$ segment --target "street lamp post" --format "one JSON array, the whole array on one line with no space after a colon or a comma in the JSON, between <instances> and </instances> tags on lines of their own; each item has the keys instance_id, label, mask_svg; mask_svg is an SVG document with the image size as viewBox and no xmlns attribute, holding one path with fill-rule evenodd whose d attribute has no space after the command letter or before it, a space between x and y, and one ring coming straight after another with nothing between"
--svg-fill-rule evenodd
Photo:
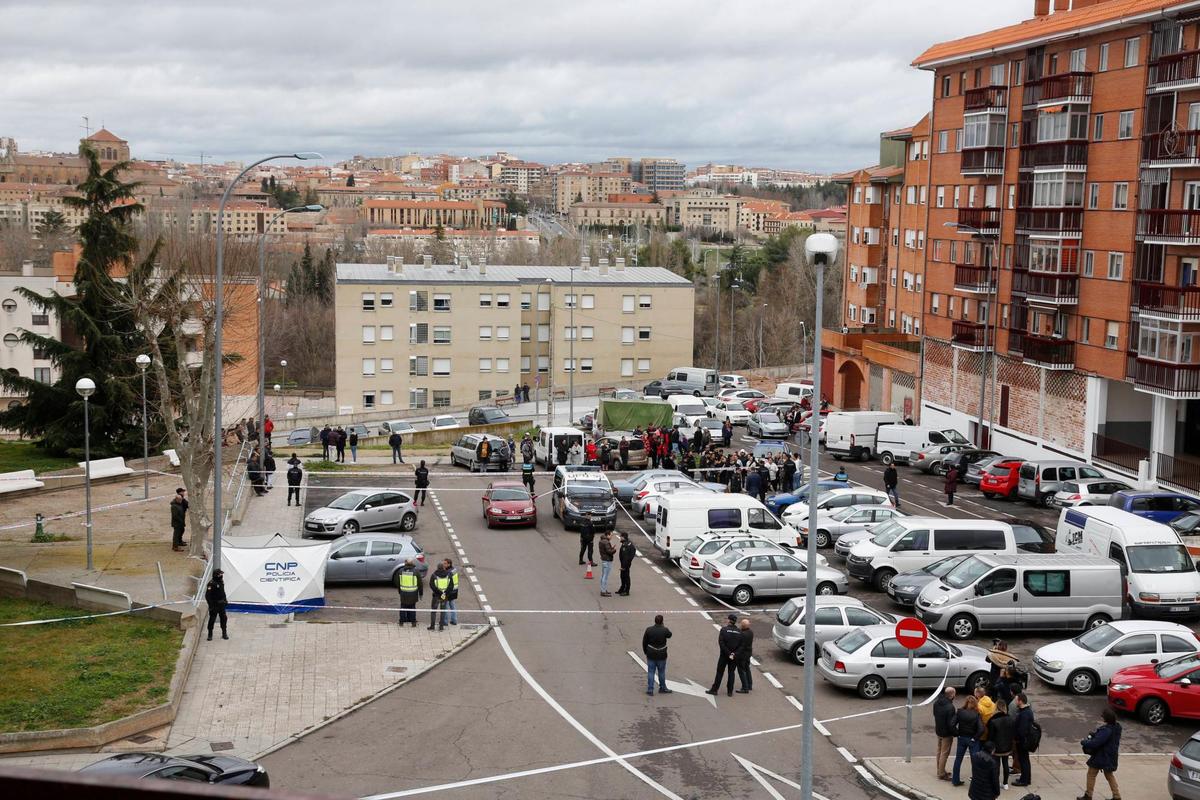
<instances>
[{"instance_id":1,"label":"street lamp post","mask_svg":"<svg viewBox=\"0 0 1200 800\"><path fill-rule=\"evenodd\" d=\"M548 349L547 412L547 426L553 426L554 362L554 338L553 327L554 323L553 282L551 278L547 278L545 282L547 287L549 322L548 327Z\"/></svg>"},{"instance_id":2,"label":"street lamp post","mask_svg":"<svg viewBox=\"0 0 1200 800\"><path fill-rule=\"evenodd\" d=\"M214 335L213 342L214 396L214 442L213 451L216 474L214 482L214 504L212 550L212 566L214 570L221 568L221 547L223 503L222 453L223 439L223 387L224 255L224 210L234 187L254 168L269 161L288 158L304 160L321 158L320 154L309 152L273 155L257 160L242 170L226 187L218 207L216 243L216 260L214 280Z\"/></svg>"},{"instance_id":3,"label":"street lamp post","mask_svg":"<svg viewBox=\"0 0 1200 800\"><path fill-rule=\"evenodd\" d=\"M93 569L93 535L90 470L90 435L89 398L95 392L96 386L92 379L84 377L76 381L75 389L84 402L85 476L85 514L86 542L86 567L89 572Z\"/></svg>"},{"instance_id":4,"label":"street lamp post","mask_svg":"<svg viewBox=\"0 0 1200 800\"><path fill-rule=\"evenodd\" d=\"M281 382L285 388L286 386L286 370L288 363L286 359L281 359L280 364L282 371Z\"/></svg>"},{"instance_id":5,"label":"street lamp post","mask_svg":"<svg viewBox=\"0 0 1200 800\"><path fill-rule=\"evenodd\" d=\"M741 281L732 278L731 282L730 291L729 348L729 368L731 371L735 369L734 356L734 333L735 311L734 303L736 294L736 290L742 286Z\"/></svg>"},{"instance_id":6,"label":"street lamp post","mask_svg":"<svg viewBox=\"0 0 1200 800\"><path fill-rule=\"evenodd\" d=\"M569 357L571 368L568 378L569 384L568 390L569 394L569 410L568 425L574 424L575 417L574 412L574 378L577 367L575 355L575 341L577 337L577 331L574 324L574 313L578 300L575 292L574 277L575 269L573 265L570 269L570 289L571 303L569 307L569 326L571 330L571 337L569 341Z\"/></svg>"},{"instance_id":7,"label":"street lamp post","mask_svg":"<svg viewBox=\"0 0 1200 800\"><path fill-rule=\"evenodd\" d=\"M276 394L277 402L277 415L278 413L278 409L283 407L281 399L281 392L282 388L281 384L277 383L273 385L273 389Z\"/></svg>"},{"instance_id":8,"label":"street lamp post","mask_svg":"<svg viewBox=\"0 0 1200 800\"><path fill-rule=\"evenodd\" d=\"M146 381L146 372L151 362L151 357L145 354L141 354L136 357L135 361L141 373L142 393L143 448L144 499L149 500L148 440L147 390Z\"/></svg>"},{"instance_id":9,"label":"street lamp post","mask_svg":"<svg viewBox=\"0 0 1200 800\"><path fill-rule=\"evenodd\" d=\"M805 322L801 320L800 324L801 332L801 357L802 375L807 375L807 334Z\"/></svg>"},{"instance_id":10,"label":"street lamp post","mask_svg":"<svg viewBox=\"0 0 1200 800\"><path fill-rule=\"evenodd\" d=\"M719 373L720 369L720 315L721 293L720 272L718 267L717 273L711 277L716 286L716 294L714 332L715 337L714 350L714 371Z\"/></svg>"}]
</instances>

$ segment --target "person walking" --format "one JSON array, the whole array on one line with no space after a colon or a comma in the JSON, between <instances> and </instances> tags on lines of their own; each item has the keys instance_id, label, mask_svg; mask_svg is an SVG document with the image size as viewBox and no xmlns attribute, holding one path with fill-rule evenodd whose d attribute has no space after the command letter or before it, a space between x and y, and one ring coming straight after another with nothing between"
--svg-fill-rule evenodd
<instances>
[{"instance_id":1,"label":"person walking","mask_svg":"<svg viewBox=\"0 0 1200 800\"><path fill-rule=\"evenodd\" d=\"M431 591L431 615L428 630L433 631L436 623L439 631L445 629L447 618L447 606L451 584L451 578L443 562L439 563L437 568L429 580L429 584Z\"/></svg>"},{"instance_id":2,"label":"person walking","mask_svg":"<svg viewBox=\"0 0 1200 800\"><path fill-rule=\"evenodd\" d=\"M972 751L971 759L972 773L968 793L969 800L996 800L1000 795L1001 787L999 778L997 761L993 756L994 747L991 742L983 742L982 745Z\"/></svg>"},{"instance_id":3,"label":"person walking","mask_svg":"<svg viewBox=\"0 0 1200 800\"><path fill-rule=\"evenodd\" d=\"M418 467L414 472L415 481L414 504L415 506L419 500L419 505L424 506L429 485L429 472L425 460L421 460Z\"/></svg>"},{"instance_id":4,"label":"person walking","mask_svg":"<svg viewBox=\"0 0 1200 800\"><path fill-rule=\"evenodd\" d=\"M522 482L532 497L534 495L535 487L535 472L534 465L531 460L523 460L521 470L522 478ZM532 499L536 500L536 496Z\"/></svg>"},{"instance_id":5,"label":"person walking","mask_svg":"<svg viewBox=\"0 0 1200 800\"><path fill-rule=\"evenodd\" d=\"M223 570L215 569L206 587L205 598L208 609L208 629L207 640L211 641L213 637L214 624L219 618L222 635L222 639L228 640L227 629L227 607L228 603L223 578Z\"/></svg>"},{"instance_id":6,"label":"person walking","mask_svg":"<svg viewBox=\"0 0 1200 800\"><path fill-rule=\"evenodd\" d=\"M716 675L711 688L705 692L710 695L717 695L723 676L727 673L726 688L727 696L732 697L734 690L737 651L741 643L741 634L737 624L738 616L730 613L727 618L727 623L720 631L718 635L718 658Z\"/></svg>"},{"instance_id":7,"label":"person walking","mask_svg":"<svg viewBox=\"0 0 1200 800\"><path fill-rule=\"evenodd\" d=\"M1013 781L1012 786L1029 786L1031 782L1031 764L1030 753L1036 750L1037 744L1034 732L1035 718L1033 710L1029 704L1025 692L1016 694L1015 701L1018 709L1014 721L1014 750L1017 769L1020 773L1017 780Z\"/></svg>"},{"instance_id":8,"label":"person walking","mask_svg":"<svg viewBox=\"0 0 1200 800\"><path fill-rule=\"evenodd\" d=\"M752 680L751 659L753 655L753 645L754 635L749 618L743 617L739 622L739 644L737 649L735 662L740 685L737 693L749 693L752 689Z\"/></svg>"},{"instance_id":9,"label":"person walking","mask_svg":"<svg viewBox=\"0 0 1200 800\"><path fill-rule=\"evenodd\" d=\"M1007 790L1009 785L1009 758L1013 752L1015 730L1013 717L1009 716L1007 712L1007 703L997 703L994 711L987 723L987 741L993 745L995 758L999 761L1002 773L1001 782L1003 789Z\"/></svg>"},{"instance_id":10,"label":"person walking","mask_svg":"<svg viewBox=\"0 0 1200 800\"><path fill-rule=\"evenodd\" d=\"M944 491L947 497L946 506L952 506L958 482L958 470L956 466L951 466L945 477L944 486Z\"/></svg>"},{"instance_id":11,"label":"person walking","mask_svg":"<svg viewBox=\"0 0 1200 800\"><path fill-rule=\"evenodd\" d=\"M388 443L391 449L393 464L404 463L402 456L402 437L400 433L392 431L388 439Z\"/></svg>"},{"instance_id":12,"label":"person walking","mask_svg":"<svg viewBox=\"0 0 1200 800\"><path fill-rule=\"evenodd\" d=\"M668 645L667 640L671 638L672 633L664 624L663 614L657 614L654 619L654 624L648 627L643 633L642 648L647 664L647 695L653 695L656 672L658 677L659 693L664 694L673 693L667 686L666 667L668 652Z\"/></svg>"},{"instance_id":13,"label":"person walking","mask_svg":"<svg viewBox=\"0 0 1200 800\"><path fill-rule=\"evenodd\" d=\"M329 461L329 452L332 439L332 430L327 423L321 430L319 434L319 439L322 446L322 460Z\"/></svg>"},{"instance_id":14,"label":"person walking","mask_svg":"<svg viewBox=\"0 0 1200 800\"><path fill-rule=\"evenodd\" d=\"M180 487L170 502L170 517L173 535L172 540L173 551L179 551L184 549L187 543L183 538L186 525L186 516L189 505L187 498L187 492L185 488Z\"/></svg>"},{"instance_id":15,"label":"person walking","mask_svg":"<svg viewBox=\"0 0 1200 800\"><path fill-rule=\"evenodd\" d=\"M357 464L357 452L359 441L359 437L358 432L352 429L348 435L348 443L351 453L352 462Z\"/></svg>"},{"instance_id":16,"label":"person walking","mask_svg":"<svg viewBox=\"0 0 1200 800\"><path fill-rule=\"evenodd\" d=\"M1105 706L1100 715L1102 725L1081 741L1081 748L1089 757L1087 763L1088 769L1084 793L1076 800L1092 800L1097 775L1103 772L1111 793L1112 800L1120 800L1120 791L1115 774L1118 764L1119 749L1122 730L1112 709Z\"/></svg>"},{"instance_id":17,"label":"person walking","mask_svg":"<svg viewBox=\"0 0 1200 800\"><path fill-rule=\"evenodd\" d=\"M601 560L600 585L600 597L612 597L608 589L608 582L617 548L613 545L610 531L605 531L601 536L599 547Z\"/></svg>"},{"instance_id":18,"label":"person walking","mask_svg":"<svg viewBox=\"0 0 1200 800\"><path fill-rule=\"evenodd\" d=\"M265 446L262 462L262 469L264 477L264 490L269 491L273 486L274 474L276 470L276 463L271 450L270 446Z\"/></svg>"},{"instance_id":19,"label":"person walking","mask_svg":"<svg viewBox=\"0 0 1200 800\"><path fill-rule=\"evenodd\" d=\"M977 700L972 694L965 698L962 706L956 711L957 748L954 760L951 779L954 786L961 786L960 772L963 759L969 753L973 756L978 746L979 740L984 730L977 707Z\"/></svg>"},{"instance_id":20,"label":"person walking","mask_svg":"<svg viewBox=\"0 0 1200 800\"><path fill-rule=\"evenodd\" d=\"M721 435L722 437L722 446L726 449L730 448L732 442L733 426L731 422L727 419L723 422Z\"/></svg>"},{"instance_id":21,"label":"person walking","mask_svg":"<svg viewBox=\"0 0 1200 800\"><path fill-rule=\"evenodd\" d=\"M761 485L761 478L757 469L752 469L748 471L745 480L745 492L751 496L756 497L763 492Z\"/></svg>"},{"instance_id":22,"label":"person walking","mask_svg":"<svg viewBox=\"0 0 1200 800\"><path fill-rule=\"evenodd\" d=\"M622 533L618 553L618 558L620 566L620 586L616 594L623 596L629 596L631 587L630 582L631 567L636 554L636 548L630 539L628 533Z\"/></svg>"},{"instance_id":23,"label":"person walking","mask_svg":"<svg viewBox=\"0 0 1200 800\"><path fill-rule=\"evenodd\" d=\"M413 627L417 627L417 617L416 608L423 592L423 584L415 568L415 564L413 558L407 558L396 579L398 591L400 595L401 607L399 614L399 624L403 625L407 623Z\"/></svg>"},{"instance_id":24,"label":"person walking","mask_svg":"<svg viewBox=\"0 0 1200 800\"><path fill-rule=\"evenodd\" d=\"M580 545L579 554L579 565L587 564L590 566L595 566L594 555L595 531L591 519L584 519L580 526L579 541Z\"/></svg>"},{"instance_id":25,"label":"person walking","mask_svg":"<svg viewBox=\"0 0 1200 800\"><path fill-rule=\"evenodd\" d=\"M532 439L527 432L523 437L520 448L520 451L524 462L532 464L535 463L535 451Z\"/></svg>"},{"instance_id":26,"label":"person walking","mask_svg":"<svg viewBox=\"0 0 1200 800\"><path fill-rule=\"evenodd\" d=\"M444 558L443 564L450 578L450 585L447 595L446 607L448 611L448 621L450 625L457 626L458 622L457 613L457 601L459 593L459 575L450 558Z\"/></svg>"},{"instance_id":27,"label":"person walking","mask_svg":"<svg viewBox=\"0 0 1200 800\"><path fill-rule=\"evenodd\" d=\"M294 498L298 507L301 505L300 492L300 488L303 478L303 472L301 468L298 464L294 464L288 468L286 475L288 487L287 505L290 507Z\"/></svg>"},{"instance_id":28,"label":"person walking","mask_svg":"<svg viewBox=\"0 0 1200 800\"><path fill-rule=\"evenodd\" d=\"M936 735L938 739L938 744L935 759L935 765L936 777L940 780L950 781L950 776L946 769L947 762L956 736L956 710L954 704L956 690L952 687L947 687L933 704L932 710Z\"/></svg>"},{"instance_id":29,"label":"person walking","mask_svg":"<svg viewBox=\"0 0 1200 800\"><path fill-rule=\"evenodd\" d=\"M891 499L894 506L898 511L900 508L900 500L898 494L898 474L894 464L888 464L883 473L883 481L886 495Z\"/></svg>"}]
</instances>

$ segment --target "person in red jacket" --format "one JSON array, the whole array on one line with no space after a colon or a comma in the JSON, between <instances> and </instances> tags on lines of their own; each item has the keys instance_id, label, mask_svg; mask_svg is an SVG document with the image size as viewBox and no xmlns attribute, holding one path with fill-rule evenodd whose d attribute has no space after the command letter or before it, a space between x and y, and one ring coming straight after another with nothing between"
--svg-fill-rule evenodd
<instances>
[{"instance_id":1,"label":"person in red jacket","mask_svg":"<svg viewBox=\"0 0 1200 800\"><path fill-rule=\"evenodd\" d=\"M274 424L269 415L264 417L262 428L266 442L270 442L272 433L274 428Z\"/></svg>"}]
</instances>

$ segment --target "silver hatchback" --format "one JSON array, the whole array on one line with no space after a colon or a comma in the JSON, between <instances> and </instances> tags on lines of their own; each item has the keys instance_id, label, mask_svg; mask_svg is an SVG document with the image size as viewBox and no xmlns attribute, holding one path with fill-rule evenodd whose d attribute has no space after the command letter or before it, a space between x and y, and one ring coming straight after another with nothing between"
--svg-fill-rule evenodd
<instances>
[{"instance_id":1,"label":"silver hatchback","mask_svg":"<svg viewBox=\"0 0 1200 800\"><path fill-rule=\"evenodd\" d=\"M1167 780L1168 795L1176 800L1200 800L1200 732L1196 732L1179 749L1170 761Z\"/></svg>"},{"instance_id":2,"label":"silver hatchback","mask_svg":"<svg viewBox=\"0 0 1200 800\"><path fill-rule=\"evenodd\" d=\"M895 624L896 618L891 615L867 606L859 599L846 596L818 596L816 600L815 626L817 653L824 643L838 638L856 628L885 624ZM796 597L787 601L776 614L776 620L772 630L772 637L778 647L788 653L797 664L803 666L806 622L804 597Z\"/></svg>"},{"instance_id":3,"label":"silver hatchback","mask_svg":"<svg viewBox=\"0 0 1200 800\"><path fill-rule=\"evenodd\" d=\"M398 489L372 489L364 488L345 493L324 507L315 509L305 517L303 532L305 538L316 536L337 536L352 534L362 531L397 529L410 532L416 527L418 513L410 495Z\"/></svg>"},{"instance_id":4,"label":"silver hatchback","mask_svg":"<svg viewBox=\"0 0 1200 800\"><path fill-rule=\"evenodd\" d=\"M409 535L372 533L348 535L334 542L327 560L325 578L325 583L354 582L381 582L394 583L396 575L410 557L414 561L416 572L423 577L427 570L425 556L420 546Z\"/></svg>"},{"instance_id":5,"label":"silver hatchback","mask_svg":"<svg viewBox=\"0 0 1200 800\"><path fill-rule=\"evenodd\" d=\"M700 579L702 589L718 597L729 597L735 605L746 605L759 596L794 596L805 593L810 574L803 561L794 555L782 553L773 548L753 548L749 549L731 549L714 560L706 561ZM818 565L811 576L816 583L816 592L821 595L848 594L848 580L844 574L826 566Z\"/></svg>"}]
</instances>

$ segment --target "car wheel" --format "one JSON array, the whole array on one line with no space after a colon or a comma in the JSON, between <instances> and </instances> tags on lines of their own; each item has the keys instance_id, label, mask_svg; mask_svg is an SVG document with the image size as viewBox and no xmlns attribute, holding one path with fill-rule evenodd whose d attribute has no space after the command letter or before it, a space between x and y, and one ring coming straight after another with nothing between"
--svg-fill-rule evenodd
<instances>
[{"instance_id":1,"label":"car wheel","mask_svg":"<svg viewBox=\"0 0 1200 800\"><path fill-rule=\"evenodd\" d=\"M803 666L805 662L805 658L804 654L805 648L805 642L802 640L793 645L790 651L791 657L796 664Z\"/></svg>"},{"instance_id":2,"label":"car wheel","mask_svg":"<svg viewBox=\"0 0 1200 800\"><path fill-rule=\"evenodd\" d=\"M555 518L559 518L559 513L557 503L552 503L552 513Z\"/></svg>"},{"instance_id":3,"label":"car wheel","mask_svg":"<svg viewBox=\"0 0 1200 800\"><path fill-rule=\"evenodd\" d=\"M876 572L874 579L874 583L877 590L881 592L886 593L890 584L897 573L895 570L884 568Z\"/></svg>"},{"instance_id":4,"label":"car wheel","mask_svg":"<svg viewBox=\"0 0 1200 800\"><path fill-rule=\"evenodd\" d=\"M823 582L818 585L816 589L816 594L827 596L838 594L836 585L830 582Z\"/></svg>"},{"instance_id":5,"label":"car wheel","mask_svg":"<svg viewBox=\"0 0 1200 800\"><path fill-rule=\"evenodd\" d=\"M824 530L818 529L816 536L816 544L818 548L825 548L829 546L830 542L830 536L828 531Z\"/></svg>"},{"instance_id":6,"label":"car wheel","mask_svg":"<svg viewBox=\"0 0 1200 800\"><path fill-rule=\"evenodd\" d=\"M735 605L744 606L751 602L754 597L754 593L751 587L743 585L736 588L732 596L732 600Z\"/></svg>"},{"instance_id":7,"label":"car wheel","mask_svg":"<svg viewBox=\"0 0 1200 800\"><path fill-rule=\"evenodd\" d=\"M885 465L891 466L894 462L894 458L892 452L886 451L880 454L880 461Z\"/></svg>"},{"instance_id":8,"label":"car wheel","mask_svg":"<svg viewBox=\"0 0 1200 800\"><path fill-rule=\"evenodd\" d=\"M415 529L417 522L417 516L415 513L409 512L402 517L401 524L401 530L406 531L411 531Z\"/></svg>"},{"instance_id":9,"label":"car wheel","mask_svg":"<svg viewBox=\"0 0 1200 800\"><path fill-rule=\"evenodd\" d=\"M938 463L933 466L931 470L935 475L941 476L945 476L948 472L948 468L944 464Z\"/></svg>"},{"instance_id":10,"label":"car wheel","mask_svg":"<svg viewBox=\"0 0 1200 800\"><path fill-rule=\"evenodd\" d=\"M1098 683L1097 676L1092 671L1085 669L1080 669L1072 673L1068 678L1067 685L1071 692L1077 695L1085 695L1090 694L1095 690Z\"/></svg>"},{"instance_id":11,"label":"car wheel","mask_svg":"<svg viewBox=\"0 0 1200 800\"><path fill-rule=\"evenodd\" d=\"M1143 701L1138 707L1137 712L1141 721L1147 724L1156 726L1162 724L1169 716L1169 710L1166 704L1162 700L1155 698L1150 698Z\"/></svg>"},{"instance_id":12,"label":"car wheel","mask_svg":"<svg viewBox=\"0 0 1200 800\"><path fill-rule=\"evenodd\" d=\"M1111 621L1107 615L1103 614L1096 614L1089 618L1084 629L1089 630L1105 624Z\"/></svg>"},{"instance_id":13,"label":"car wheel","mask_svg":"<svg viewBox=\"0 0 1200 800\"><path fill-rule=\"evenodd\" d=\"M947 629L951 636L958 640L966 640L972 638L975 634L977 630L977 624L974 618L967 614L959 614L951 619Z\"/></svg>"},{"instance_id":14,"label":"car wheel","mask_svg":"<svg viewBox=\"0 0 1200 800\"><path fill-rule=\"evenodd\" d=\"M343 535L351 535L359 532L360 526L355 520L348 520L343 524L342 531Z\"/></svg>"},{"instance_id":15,"label":"car wheel","mask_svg":"<svg viewBox=\"0 0 1200 800\"><path fill-rule=\"evenodd\" d=\"M492 529L494 526L491 518L489 518L485 513L485 524L488 529Z\"/></svg>"},{"instance_id":16,"label":"car wheel","mask_svg":"<svg viewBox=\"0 0 1200 800\"><path fill-rule=\"evenodd\" d=\"M1048 507L1050 498L1052 497L1052 493L1043 493L1038 495L1035 502L1036 505L1043 508Z\"/></svg>"},{"instance_id":17,"label":"car wheel","mask_svg":"<svg viewBox=\"0 0 1200 800\"><path fill-rule=\"evenodd\" d=\"M693 392L693 396L698 397L702 396L701 395L701 391L697 390Z\"/></svg>"},{"instance_id":18,"label":"car wheel","mask_svg":"<svg viewBox=\"0 0 1200 800\"><path fill-rule=\"evenodd\" d=\"M982 492L983 497L990 500L995 498L996 495L990 492Z\"/></svg>"},{"instance_id":19,"label":"car wheel","mask_svg":"<svg viewBox=\"0 0 1200 800\"><path fill-rule=\"evenodd\" d=\"M874 675L863 677L856 688L861 698L871 700L876 699L883 695L886 690L886 683L882 677Z\"/></svg>"},{"instance_id":20,"label":"car wheel","mask_svg":"<svg viewBox=\"0 0 1200 800\"><path fill-rule=\"evenodd\" d=\"M966 683L966 690L968 694L972 694L976 688L982 688L986 691L991 687L991 677L989 672L980 671L971 674Z\"/></svg>"},{"instance_id":21,"label":"car wheel","mask_svg":"<svg viewBox=\"0 0 1200 800\"><path fill-rule=\"evenodd\" d=\"M833 456L834 460L839 461L843 459L842 455L838 454L833 454Z\"/></svg>"}]
</instances>

